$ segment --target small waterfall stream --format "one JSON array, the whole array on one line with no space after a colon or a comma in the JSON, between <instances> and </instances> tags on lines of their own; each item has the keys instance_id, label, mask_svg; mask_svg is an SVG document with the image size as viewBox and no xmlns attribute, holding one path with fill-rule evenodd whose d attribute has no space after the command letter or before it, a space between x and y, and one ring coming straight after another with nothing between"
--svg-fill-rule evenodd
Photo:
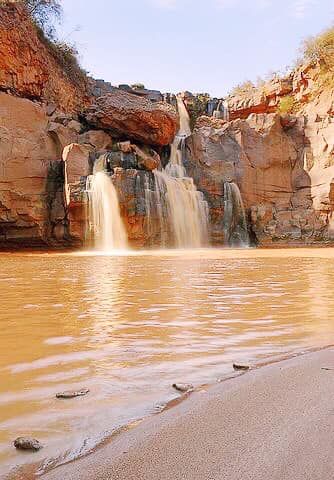
<instances>
[{"instance_id":1,"label":"small waterfall stream","mask_svg":"<svg viewBox=\"0 0 334 480\"><path fill-rule=\"evenodd\" d=\"M89 198L88 213L89 230L94 240L94 245L98 250L107 251L127 249L127 236L124 224L121 218L118 197L116 190L109 175L102 171L98 171L87 178L86 190Z\"/></svg>"},{"instance_id":2,"label":"small waterfall stream","mask_svg":"<svg viewBox=\"0 0 334 480\"><path fill-rule=\"evenodd\" d=\"M155 192L147 196L147 211L150 213L154 207L153 203L159 218L161 233L161 247L173 245L178 248L202 247L208 243L208 205L204 198L203 194L196 189L193 179L187 176L183 163L185 152L185 140L191 133L189 116L183 101L181 97L177 97L177 101L180 120L180 129L171 146L171 154L169 162L163 170L157 170L153 171L155 183Z\"/></svg>"},{"instance_id":3,"label":"small waterfall stream","mask_svg":"<svg viewBox=\"0 0 334 480\"><path fill-rule=\"evenodd\" d=\"M231 246L238 246L245 247L250 245L250 241L248 231L245 210L238 185L233 182L224 182L224 212L223 223L225 242L226 243Z\"/></svg>"}]
</instances>

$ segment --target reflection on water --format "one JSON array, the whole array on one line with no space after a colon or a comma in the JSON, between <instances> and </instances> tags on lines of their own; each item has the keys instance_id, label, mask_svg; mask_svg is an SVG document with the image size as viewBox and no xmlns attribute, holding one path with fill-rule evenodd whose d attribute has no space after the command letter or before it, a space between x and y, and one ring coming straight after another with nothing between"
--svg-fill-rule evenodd
<instances>
[{"instance_id":1,"label":"reflection on water","mask_svg":"<svg viewBox=\"0 0 334 480\"><path fill-rule=\"evenodd\" d=\"M0 360L0 476L11 466L48 458L49 462L66 460L87 451L105 436L132 420L154 412L156 406L177 396L170 385L175 382L190 382L196 385L212 382L230 372L232 361L253 362L267 357L332 343L334 323L330 316L334 306L333 249L323 250L247 251L219 250L156 252L115 256L79 255L1 255L0 288L1 305ZM46 445L40 453L23 455L14 450L11 443L18 436L27 434L37 437ZM88 387L91 392L86 397L65 401L54 398L58 391Z\"/></svg>"}]
</instances>

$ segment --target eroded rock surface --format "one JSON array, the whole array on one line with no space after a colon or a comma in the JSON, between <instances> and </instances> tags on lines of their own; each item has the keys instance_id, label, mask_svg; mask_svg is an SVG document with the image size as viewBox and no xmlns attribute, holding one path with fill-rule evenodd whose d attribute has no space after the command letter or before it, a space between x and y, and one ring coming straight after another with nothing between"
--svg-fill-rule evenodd
<instances>
[{"instance_id":1,"label":"eroded rock surface","mask_svg":"<svg viewBox=\"0 0 334 480\"><path fill-rule=\"evenodd\" d=\"M157 214L154 177L152 171L167 163L168 149L178 129L179 120L174 107L176 97L138 88L116 88L107 82L86 79L89 84L74 81L61 67L26 16L19 2L6 2L0 5L0 91L0 247L82 245L86 238L86 214L87 210L86 177L93 173L93 167L107 169L119 194L121 211L131 243L139 246L160 245L162 227ZM211 239L214 244L225 244L224 219L225 208L224 183L233 182L239 187L246 209L247 219L252 240L260 245L334 242L334 88L322 83L321 69L316 65L304 65L284 79L276 79L245 95L229 97L231 122L226 115L214 115L223 99L212 99L207 95L181 94L197 127L187 141L186 170L209 203ZM293 99L293 111L283 115L278 113L281 99ZM202 113L214 116L197 118Z\"/></svg>"},{"instance_id":2,"label":"eroded rock surface","mask_svg":"<svg viewBox=\"0 0 334 480\"><path fill-rule=\"evenodd\" d=\"M120 136L136 140L149 145L166 145L171 143L178 129L178 119L175 109L168 104L151 102L145 98L140 97L115 88L113 92L96 99L95 103L86 110L85 115L86 121L91 125L97 128L115 132Z\"/></svg>"},{"instance_id":3,"label":"eroded rock surface","mask_svg":"<svg viewBox=\"0 0 334 480\"><path fill-rule=\"evenodd\" d=\"M333 201L332 196L333 172L326 151L315 157L318 143L327 144L334 139L331 132L332 119L328 118L322 136L315 135L313 141L310 132L315 128L309 117L303 116L284 118L277 114L252 114L246 120L242 119L218 123L209 119L199 121L199 126L188 144L190 151L188 169L194 177L199 189L204 192L210 204L213 239L217 241L224 241L222 220L224 211L223 182L235 182L239 186L248 215L248 220L255 240L262 245L277 243L286 244L324 242L332 241L332 231ZM308 155L311 163L307 166ZM326 133L328 140L323 140Z\"/></svg>"},{"instance_id":4,"label":"eroded rock surface","mask_svg":"<svg viewBox=\"0 0 334 480\"><path fill-rule=\"evenodd\" d=\"M42 100L49 104L52 112L52 105L68 112L76 112L86 105L90 105L90 95L84 79L70 78L52 55L51 50L47 48L47 44L42 42L38 35L36 30L20 2L0 2L0 42L1 46L0 57L0 89L9 90L17 95L31 99L37 99Z\"/></svg>"},{"instance_id":5,"label":"eroded rock surface","mask_svg":"<svg viewBox=\"0 0 334 480\"><path fill-rule=\"evenodd\" d=\"M0 243L8 246L15 244L30 246L46 242L48 213L47 202L47 182L50 163L58 158L60 154L58 145L47 132L48 117L40 106L26 99L19 98L0 92Z\"/></svg>"}]
</instances>

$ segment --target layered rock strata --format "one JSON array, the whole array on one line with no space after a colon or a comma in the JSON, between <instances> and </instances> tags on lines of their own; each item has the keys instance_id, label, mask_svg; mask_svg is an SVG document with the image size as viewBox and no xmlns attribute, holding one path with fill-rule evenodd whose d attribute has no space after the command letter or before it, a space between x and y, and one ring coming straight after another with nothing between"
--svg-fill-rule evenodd
<instances>
[{"instance_id":1,"label":"layered rock strata","mask_svg":"<svg viewBox=\"0 0 334 480\"><path fill-rule=\"evenodd\" d=\"M68 73L60 66L48 42L32 23L23 6L20 2L14 2L4 1L0 6L0 90L9 91L19 96L35 100L41 100L48 104L49 112L58 108L66 112L77 112L84 105L90 105L90 96L87 81L83 74L81 77L75 76L69 77Z\"/></svg>"},{"instance_id":2,"label":"layered rock strata","mask_svg":"<svg viewBox=\"0 0 334 480\"><path fill-rule=\"evenodd\" d=\"M159 244L161 226L155 211L149 208L147 198L154 198L155 186L152 171L166 164L168 148L178 129L178 117L174 107L175 97L139 88L116 88L105 82L88 79L76 83L56 60L18 2L5 2L1 4L0 33L1 48L0 57L0 244L1 248L43 246L80 246L85 242L87 197L85 192L87 176L101 168L108 171L119 194L121 212L132 244L146 246ZM188 174L209 203L211 240L215 244L226 244L224 225L226 181L239 186L246 210L249 233L254 244L263 245L331 244L334 236L334 91L332 83L325 82L320 66L305 65L284 79L274 79L264 89L229 98L231 122L212 115L223 102L218 99L211 99L206 94L196 97L185 91L182 98L190 111L194 127L194 133L187 139L185 165ZM282 114L281 101L288 98L293 108L290 114ZM198 116L204 113L212 116Z\"/></svg>"}]
</instances>

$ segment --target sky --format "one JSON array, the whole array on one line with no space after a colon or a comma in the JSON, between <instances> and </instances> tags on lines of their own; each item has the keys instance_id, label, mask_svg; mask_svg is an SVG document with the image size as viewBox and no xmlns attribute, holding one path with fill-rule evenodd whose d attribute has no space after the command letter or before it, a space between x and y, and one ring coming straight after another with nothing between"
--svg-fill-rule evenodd
<instances>
[{"instance_id":1,"label":"sky","mask_svg":"<svg viewBox=\"0 0 334 480\"><path fill-rule=\"evenodd\" d=\"M266 77L270 72L281 71L298 57L300 45L304 38L316 34L326 27L332 25L334 20L334 0L88 0L63 0L64 20L59 32L61 39L71 42L75 42L80 53L80 63L92 76L109 81L114 85L142 83L148 88L175 93L186 90L196 93L207 92L214 96L223 97L235 86L246 80L256 81L259 76Z\"/></svg>"}]
</instances>

